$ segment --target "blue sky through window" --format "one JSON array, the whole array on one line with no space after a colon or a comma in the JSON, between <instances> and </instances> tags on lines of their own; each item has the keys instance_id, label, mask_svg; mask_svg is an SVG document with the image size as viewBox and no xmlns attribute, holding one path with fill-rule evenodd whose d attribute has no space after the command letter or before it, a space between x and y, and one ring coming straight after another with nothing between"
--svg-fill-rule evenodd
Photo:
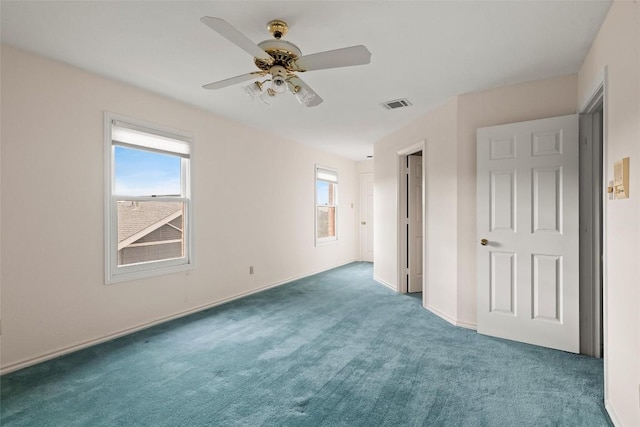
<instances>
[{"instance_id":1,"label":"blue sky through window","mask_svg":"<svg viewBox=\"0 0 640 427\"><path fill-rule=\"evenodd\" d=\"M115 146L115 195L135 196L168 195L181 195L181 157L134 149L119 146Z\"/></svg>"},{"instance_id":2,"label":"blue sky through window","mask_svg":"<svg viewBox=\"0 0 640 427\"><path fill-rule=\"evenodd\" d=\"M325 181L322 181L318 180L317 183L317 187L316 191L317 195L317 204L320 205L324 205L328 204L329 198L329 193L330 183Z\"/></svg>"}]
</instances>

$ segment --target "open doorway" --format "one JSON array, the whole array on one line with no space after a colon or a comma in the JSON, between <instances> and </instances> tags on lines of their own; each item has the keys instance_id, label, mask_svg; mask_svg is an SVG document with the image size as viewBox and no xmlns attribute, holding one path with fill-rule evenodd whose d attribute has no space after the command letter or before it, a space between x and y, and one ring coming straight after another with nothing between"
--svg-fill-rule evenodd
<instances>
[{"instance_id":1,"label":"open doorway","mask_svg":"<svg viewBox=\"0 0 640 427\"><path fill-rule=\"evenodd\" d=\"M604 89L601 85L584 108L580 118L580 292L580 353L600 358L604 355L603 299L604 243L603 236L604 196L604 170L603 166L604 148Z\"/></svg>"},{"instance_id":2,"label":"open doorway","mask_svg":"<svg viewBox=\"0 0 640 427\"><path fill-rule=\"evenodd\" d=\"M399 153L399 219L398 223L399 247L399 282L398 292L403 293L418 294L423 292L424 264L424 201L423 142L418 147L414 146L412 148Z\"/></svg>"}]
</instances>

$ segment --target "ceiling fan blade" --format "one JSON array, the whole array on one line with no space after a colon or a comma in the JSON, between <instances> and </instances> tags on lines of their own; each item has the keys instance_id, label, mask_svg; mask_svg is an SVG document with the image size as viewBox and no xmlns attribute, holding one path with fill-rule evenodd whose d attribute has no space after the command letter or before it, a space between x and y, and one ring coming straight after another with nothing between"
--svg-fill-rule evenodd
<instances>
[{"instance_id":1,"label":"ceiling fan blade","mask_svg":"<svg viewBox=\"0 0 640 427\"><path fill-rule=\"evenodd\" d=\"M266 73L260 72L254 72L250 73L237 76L223 80L215 82L201 86L205 89L219 89L227 87L235 84L244 82L252 79L258 76L262 76Z\"/></svg>"},{"instance_id":2,"label":"ceiling fan blade","mask_svg":"<svg viewBox=\"0 0 640 427\"><path fill-rule=\"evenodd\" d=\"M201 18L201 22L209 27L230 41L256 58L263 59L261 60L272 62L273 58L266 52L258 46L238 30L226 21L220 18L206 16Z\"/></svg>"},{"instance_id":3,"label":"ceiling fan blade","mask_svg":"<svg viewBox=\"0 0 640 427\"><path fill-rule=\"evenodd\" d=\"M299 71L310 71L323 69L343 67L368 64L370 62L371 54L366 47L362 45L361 45L334 50L317 53L303 56L296 61L296 65Z\"/></svg>"},{"instance_id":4,"label":"ceiling fan blade","mask_svg":"<svg viewBox=\"0 0 640 427\"><path fill-rule=\"evenodd\" d=\"M301 79L295 76L287 80L293 85L294 91L293 89L294 94L298 99L302 105L309 107L317 106L323 102L323 99Z\"/></svg>"}]
</instances>

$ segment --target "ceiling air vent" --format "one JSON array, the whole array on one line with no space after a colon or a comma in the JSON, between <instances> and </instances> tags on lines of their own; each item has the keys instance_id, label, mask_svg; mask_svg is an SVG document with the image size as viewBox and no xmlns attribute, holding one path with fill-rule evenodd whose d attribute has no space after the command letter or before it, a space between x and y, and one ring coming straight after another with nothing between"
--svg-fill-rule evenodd
<instances>
[{"instance_id":1,"label":"ceiling air vent","mask_svg":"<svg viewBox=\"0 0 640 427\"><path fill-rule=\"evenodd\" d=\"M398 99L396 100L388 101L381 104L383 107L389 110L406 107L413 105L406 99Z\"/></svg>"}]
</instances>

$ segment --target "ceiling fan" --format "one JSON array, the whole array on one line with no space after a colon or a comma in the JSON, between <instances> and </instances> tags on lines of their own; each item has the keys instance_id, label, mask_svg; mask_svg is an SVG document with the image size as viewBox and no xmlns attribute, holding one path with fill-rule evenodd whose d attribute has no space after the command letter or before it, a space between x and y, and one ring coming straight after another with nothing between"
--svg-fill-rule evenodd
<instances>
[{"instance_id":1,"label":"ceiling fan","mask_svg":"<svg viewBox=\"0 0 640 427\"><path fill-rule=\"evenodd\" d=\"M205 16L200 21L254 57L254 63L260 70L204 85L204 89L218 89L251 80L258 76L258 80L245 87L246 92L254 99L259 99L268 105L270 98L288 91L294 94L301 105L310 107L318 105L323 102L322 98L302 80L298 77L296 73L316 70L369 64L371 54L365 46L361 45L317 53L303 56L300 49L292 43L281 39L288 31L288 24L281 20L272 20L267 25L268 31L273 35L274 39L266 40L256 44L234 27L221 18ZM259 79L267 76L266 80Z\"/></svg>"}]
</instances>

